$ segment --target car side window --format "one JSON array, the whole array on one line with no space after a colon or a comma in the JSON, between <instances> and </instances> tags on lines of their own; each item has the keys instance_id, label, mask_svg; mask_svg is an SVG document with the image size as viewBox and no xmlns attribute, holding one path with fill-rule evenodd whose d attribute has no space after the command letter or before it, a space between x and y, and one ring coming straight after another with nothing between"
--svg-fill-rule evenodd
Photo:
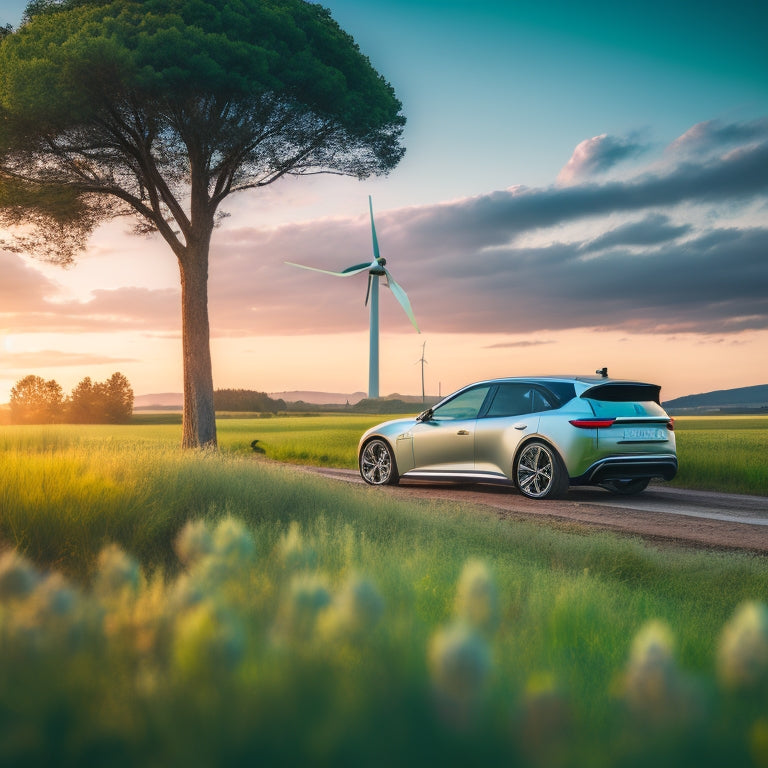
<instances>
[{"instance_id":1,"label":"car side window","mask_svg":"<svg viewBox=\"0 0 768 768\"><path fill-rule=\"evenodd\" d=\"M537 412L554 409L559 407L555 397L551 394L539 389L535 389L533 392L533 411Z\"/></svg>"},{"instance_id":2,"label":"car side window","mask_svg":"<svg viewBox=\"0 0 768 768\"><path fill-rule=\"evenodd\" d=\"M455 420L472 419L476 418L484 402L490 388L490 386L481 386L461 393L443 405L435 409L432 416L432 420Z\"/></svg>"},{"instance_id":3,"label":"car side window","mask_svg":"<svg viewBox=\"0 0 768 768\"><path fill-rule=\"evenodd\" d=\"M534 391L529 384L502 383L498 385L496 393L485 417L497 417L514 416L532 412L533 408Z\"/></svg>"}]
</instances>

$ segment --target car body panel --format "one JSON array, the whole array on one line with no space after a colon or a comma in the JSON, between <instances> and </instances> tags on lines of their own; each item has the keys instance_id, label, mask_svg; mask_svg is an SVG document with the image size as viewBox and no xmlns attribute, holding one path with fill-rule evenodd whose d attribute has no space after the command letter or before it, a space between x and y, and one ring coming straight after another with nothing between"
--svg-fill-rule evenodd
<instances>
[{"instance_id":1,"label":"car body panel","mask_svg":"<svg viewBox=\"0 0 768 768\"><path fill-rule=\"evenodd\" d=\"M383 438L393 449L400 478L514 483L515 460L524 446L534 439L550 445L561 459L571 485L648 477L673 478L677 470L676 446L670 418L659 405L659 386L646 383L587 377L528 377L490 380L473 384L452 394L417 417L385 422L367 431L361 438L360 449L373 437ZM627 397L644 397L640 402Z\"/></svg>"}]
</instances>

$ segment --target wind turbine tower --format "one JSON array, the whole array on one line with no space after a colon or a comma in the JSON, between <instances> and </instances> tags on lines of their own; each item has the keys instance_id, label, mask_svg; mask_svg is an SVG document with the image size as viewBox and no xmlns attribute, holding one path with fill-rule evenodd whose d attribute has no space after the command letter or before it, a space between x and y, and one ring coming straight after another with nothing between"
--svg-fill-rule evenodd
<instances>
[{"instance_id":1,"label":"wind turbine tower","mask_svg":"<svg viewBox=\"0 0 768 768\"><path fill-rule=\"evenodd\" d=\"M368 271L368 283L365 304L370 304L369 361L369 377L368 398L379 398L379 281L383 277L385 287L389 288L405 312L415 329L420 333L407 295L400 285L394 280L386 266L386 260L380 254L373 214L371 197L369 195L369 204L373 250L373 261L353 265L339 272L315 268L291 262L284 262L292 266L338 277L348 277Z\"/></svg>"}]
</instances>

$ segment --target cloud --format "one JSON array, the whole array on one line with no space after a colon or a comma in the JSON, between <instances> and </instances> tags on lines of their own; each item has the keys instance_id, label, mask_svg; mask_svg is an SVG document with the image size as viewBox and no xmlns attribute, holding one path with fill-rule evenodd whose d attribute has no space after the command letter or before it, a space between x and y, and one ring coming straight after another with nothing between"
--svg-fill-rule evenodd
<instances>
[{"instance_id":1,"label":"cloud","mask_svg":"<svg viewBox=\"0 0 768 768\"><path fill-rule=\"evenodd\" d=\"M704 121L693 126L670 145L670 150L674 152L691 153L706 151L717 151L737 145L742 145L757 141L764 141L768 136L768 118L762 118L753 121L727 124L717 120Z\"/></svg>"},{"instance_id":2,"label":"cloud","mask_svg":"<svg viewBox=\"0 0 768 768\"><path fill-rule=\"evenodd\" d=\"M27 371L31 369L40 368L75 367L118 364L138 362L135 358L117 357L84 353L70 353L53 350L42 350L31 352L20 352L0 353L0 365L6 371Z\"/></svg>"},{"instance_id":3,"label":"cloud","mask_svg":"<svg viewBox=\"0 0 768 768\"><path fill-rule=\"evenodd\" d=\"M676 165L618 180L536 188L516 187L449 202L376 213L379 245L396 280L406 289L422 331L519 334L578 327L666 333L713 333L729 335L744 329L768 328L768 230L763 213L753 211L768 199L768 137L757 142L764 121L755 121L751 128L721 125L698 129L713 144L731 142L725 154L680 156ZM324 219L271 229L244 227L217 230L212 241L209 293L211 331L213 337L349 333L367 329L366 274L341 278L294 269L283 262L292 261L335 271L371 259L370 222L365 214L354 218ZM174 335L181 329L179 289L154 290L135 288L93 291L90 301L63 301L55 284L9 254L0 254L10 282L0 286L0 324L18 325L26 330L98 331L139 330L148 334ZM394 298L383 288L380 306L382 332L411 333L411 325ZM544 342L523 340L511 344Z\"/></svg>"},{"instance_id":4,"label":"cloud","mask_svg":"<svg viewBox=\"0 0 768 768\"><path fill-rule=\"evenodd\" d=\"M568 162L560 171L557 180L560 184L570 184L588 177L608 171L621 161L642 154L648 147L633 140L610 136L603 134L586 140L578 144Z\"/></svg>"},{"instance_id":5,"label":"cloud","mask_svg":"<svg viewBox=\"0 0 768 768\"><path fill-rule=\"evenodd\" d=\"M587 252L594 252L617 246L646 246L655 245L677 239L691 231L691 224L672 225L668 216L661 214L655 213L648 215L641 221L627 223L608 231L585 244L582 248Z\"/></svg>"},{"instance_id":6,"label":"cloud","mask_svg":"<svg viewBox=\"0 0 768 768\"><path fill-rule=\"evenodd\" d=\"M554 341L541 340L543 341L524 341L504 342L485 346L484 349L518 348L528 348L537 346L553 344Z\"/></svg>"}]
</instances>

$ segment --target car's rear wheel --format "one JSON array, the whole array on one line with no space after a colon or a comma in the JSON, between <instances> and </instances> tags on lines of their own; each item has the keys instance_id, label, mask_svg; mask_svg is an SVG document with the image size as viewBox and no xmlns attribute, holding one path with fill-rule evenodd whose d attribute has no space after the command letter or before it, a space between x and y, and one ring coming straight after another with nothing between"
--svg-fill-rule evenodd
<instances>
[{"instance_id":1,"label":"car's rear wheel","mask_svg":"<svg viewBox=\"0 0 768 768\"><path fill-rule=\"evenodd\" d=\"M617 495L633 495L638 494L646 489L650 481L648 478L635 478L637 479L615 480L607 480L599 485L604 488Z\"/></svg>"},{"instance_id":2,"label":"car's rear wheel","mask_svg":"<svg viewBox=\"0 0 768 768\"><path fill-rule=\"evenodd\" d=\"M517 458L514 469L515 483L522 494L530 498L536 499L559 498L565 495L569 486L569 478L563 463L557 452L550 446L540 441L532 441L524 446Z\"/></svg>"},{"instance_id":3,"label":"car's rear wheel","mask_svg":"<svg viewBox=\"0 0 768 768\"><path fill-rule=\"evenodd\" d=\"M398 483L399 479L394 453L386 441L379 439L372 439L364 445L359 458L359 467L362 478L371 485L393 485Z\"/></svg>"}]
</instances>

